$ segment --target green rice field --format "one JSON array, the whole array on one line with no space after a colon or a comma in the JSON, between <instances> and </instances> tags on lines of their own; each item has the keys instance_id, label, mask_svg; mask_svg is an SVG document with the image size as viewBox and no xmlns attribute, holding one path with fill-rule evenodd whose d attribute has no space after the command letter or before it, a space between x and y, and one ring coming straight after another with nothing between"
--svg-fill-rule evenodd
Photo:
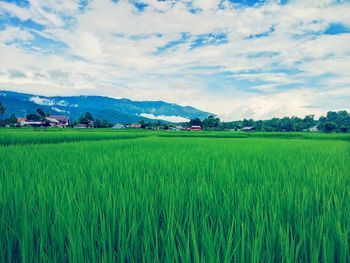
<instances>
[{"instance_id":1,"label":"green rice field","mask_svg":"<svg viewBox=\"0 0 350 263\"><path fill-rule=\"evenodd\" d=\"M188 132L170 132L99 130L74 130L70 129L39 131L28 129L0 129L0 262L253 262L350 262L350 135L331 134L289 133Z\"/></svg>"}]
</instances>

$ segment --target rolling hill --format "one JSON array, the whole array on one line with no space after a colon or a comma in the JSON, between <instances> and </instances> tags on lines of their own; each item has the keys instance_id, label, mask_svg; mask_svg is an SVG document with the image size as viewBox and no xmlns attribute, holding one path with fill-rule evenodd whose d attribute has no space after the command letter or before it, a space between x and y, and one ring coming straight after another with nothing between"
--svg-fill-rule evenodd
<instances>
[{"instance_id":1,"label":"rolling hill","mask_svg":"<svg viewBox=\"0 0 350 263\"><path fill-rule=\"evenodd\" d=\"M118 99L100 96L58 96L50 97L7 91L0 91L0 100L5 106L7 110L5 114L15 113L17 117L23 117L39 108L52 115L62 114L68 116L74 120L78 119L80 115L86 112L91 112L95 118L104 119L114 122L127 123L136 122L142 120L148 121L156 119L173 122L179 122L194 118L204 118L211 114L189 106L182 106L161 101L134 101L127 99Z\"/></svg>"}]
</instances>

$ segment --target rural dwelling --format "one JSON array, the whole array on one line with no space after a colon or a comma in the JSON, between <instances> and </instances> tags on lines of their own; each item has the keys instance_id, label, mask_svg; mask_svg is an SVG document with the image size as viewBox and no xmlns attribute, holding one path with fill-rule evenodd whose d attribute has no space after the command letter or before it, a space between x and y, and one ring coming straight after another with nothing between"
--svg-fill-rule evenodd
<instances>
[{"instance_id":1,"label":"rural dwelling","mask_svg":"<svg viewBox=\"0 0 350 263\"><path fill-rule=\"evenodd\" d=\"M38 121L21 121L20 125L26 127L40 127L44 125L44 122Z\"/></svg>"},{"instance_id":2,"label":"rural dwelling","mask_svg":"<svg viewBox=\"0 0 350 263\"><path fill-rule=\"evenodd\" d=\"M311 132L318 132L319 131L318 126L319 125L315 125L315 126L309 128L308 131Z\"/></svg>"},{"instance_id":3,"label":"rural dwelling","mask_svg":"<svg viewBox=\"0 0 350 263\"><path fill-rule=\"evenodd\" d=\"M132 128L137 128L137 129L141 128L141 124L139 123L133 123L129 126Z\"/></svg>"},{"instance_id":4,"label":"rural dwelling","mask_svg":"<svg viewBox=\"0 0 350 263\"><path fill-rule=\"evenodd\" d=\"M176 130L186 130L187 128L180 125L178 125L174 128L176 128Z\"/></svg>"},{"instance_id":5,"label":"rural dwelling","mask_svg":"<svg viewBox=\"0 0 350 263\"><path fill-rule=\"evenodd\" d=\"M87 128L94 128L94 121L89 121L88 126L87 124Z\"/></svg>"},{"instance_id":6,"label":"rural dwelling","mask_svg":"<svg viewBox=\"0 0 350 263\"><path fill-rule=\"evenodd\" d=\"M190 130L193 131L198 131L202 130L202 127L197 125L192 125L194 126L191 126Z\"/></svg>"},{"instance_id":7,"label":"rural dwelling","mask_svg":"<svg viewBox=\"0 0 350 263\"><path fill-rule=\"evenodd\" d=\"M58 121L58 125L56 126L63 127L67 127L69 124L69 117L62 115L53 115L49 116L49 118L54 119Z\"/></svg>"},{"instance_id":8,"label":"rural dwelling","mask_svg":"<svg viewBox=\"0 0 350 263\"><path fill-rule=\"evenodd\" d=\"M72 128L77 128L81 129L83 128L87 128L89 127L85 124L77 124Z\"/></svg>"},{"instance_id":9,"label":"rural dwelling","mask_svg":"<svg viewBox=\"0 0 350 263\"><path fill-rule=\"evenodd\" d=\"M243 127L241 130L241 131L248 132L255 131L255 127Z\"/></svg>"},{"instance_id":10,"label":"rural dwelling","mask_svg":"<svg viewBox=\"0 0 350 263\"><path fill-rule=\"evenodd\" d=\"M60 122L56 119L55 118L47 117L45 118L46 122L48 122L51 127L55 127L59 125Z\"/></svg>"},{"instance_id":11,"label":"rural dwelling","mask_svg":"<svg viewBox=\"0 0 350 263\"><path fill-rule=\"evenodd\" d=\"M121 124L116 124L111 128L116 129L122 129L126 128L125 125Z\"/></svg>"},{"instance_id":12,"label":"rural dwelling","mask_svg":"<svg viewBox=\"0 0 350 263\"><path fill-rule=\"evenodd\" d=\"M20 126L24 126L24 123L27 122L27 118L19 117L21 118L17 118L17 122Z\"/></svg>"}]
</instances>

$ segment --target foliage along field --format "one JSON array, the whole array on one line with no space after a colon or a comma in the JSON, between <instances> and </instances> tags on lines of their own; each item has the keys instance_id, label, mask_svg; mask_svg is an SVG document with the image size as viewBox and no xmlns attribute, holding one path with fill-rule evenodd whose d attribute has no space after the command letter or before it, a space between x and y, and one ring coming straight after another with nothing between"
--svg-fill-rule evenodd
<instances>
[{"instance_id":1,"label":"foliage along field","mask_svg":"<svg viewBox=\"0 0 350 263\"><path fill-rule=\"evenodd\" d=\"M218 138L225 133L178 133L110 131L66 131L34 132L30 130L0 130L0 262L198 262L350 262L350 146L348 138L335 135L306 135L294 136L271 134L272 138L266 138L266 134L248 134L226 133L226 138Z\"/></svg>"}]
</instances>

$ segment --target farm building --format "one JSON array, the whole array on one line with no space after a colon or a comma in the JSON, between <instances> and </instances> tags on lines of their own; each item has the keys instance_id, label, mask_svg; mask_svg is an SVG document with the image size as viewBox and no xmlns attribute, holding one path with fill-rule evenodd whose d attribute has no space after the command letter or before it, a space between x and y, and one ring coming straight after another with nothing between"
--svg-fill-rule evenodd
<instances>
[{"instance_id":1,"label":"farm building","mask_svg":"<svg viewBox=\"0 0 350 263\"><path fill-rule=\"evenodd\" d=\"M241 130L241 131L248 132L255 131L255 127L243 127Z\"/></svg>"},{"instance_id":2,"label":"farm building","mask_svg":"<svg viewBox=\"0 0 350 263\"><path fill-rule=\"evenodd\" d=\"M111 128L116 129L122 129L126 128L125 125L121 124L116 124Z\"/></svg>"},{"instance_id":3,"label":"farm building","mask_svg":"<svg viewBox=\"0 0 350 263\"><path fill-rule=\"evenodd\" d=\"M191 126L190 130L193 131L198 131L202 130L202 127L200 126L195 125Z\"/></svg>"},{"instance_id":4,"label":"farm building","mask_svg":"<svg viewBox=\"0 0 350 263\"><path fill-rule=\"evenodd\" d=\"M318 126L319 125L315 125L315 126L309 128L308 131L311 132L318 132L319 131Z\"/></svg>"},{"instance_id":5,"label":"farm building","mask_svg":"<svg viewBox=\"0 0 350 263\"><path fill-rule=\"evenodd\" d=\"M62 115L53 115L49 116L50 119L54 119L58 121L58 125L57 126L63 127L67 127L69 124L69 117Z\"/></svg>"},{"instance_id":6,"label":"farm building","mask_svg":"<svg viewBox=\"0 0 350 263\"><path fill-rule=\"evenodd\" d=\"M27 123L27 118L19 117L21 118L17 118L17 123L21 126L25 126L23 125L26 121Z\"/></svg>"},{"instance_id":7,"label":"farm building","mask_svg":"<svg viewBox=\"0 0 350 263\"><path fill-rule=\"evenodd\" d=\"M45 121L49 123L49 125L53 127L58 126L59 126L60 123L57 119L49 117L47 117L46 116Z\"/></svg>"},{"instance_id":8,"label":"farm building","mask_svg":"<svg viewBox=\"0 0 350 263\"><path fill-rule=\"evenodd\" d=\"M21 126L30 127L40 127L44 125L44 122L40 121L21 121L20 124Z\"/></svg>"},{"instance_id":9,"label":"farm building","mask_svg":"<svg viewBox=\"0 0 350 263\"><path fill-rule=\"evenodd\" d=\"M77 124L72 128L77 128L81 129L83 128L87 128L89 127L85 124Z\"/></svg>"},{"instance_id":10,"label":"farm building","mask_svg":"<svg viewBox=\"0 0 350 263\"><path fill-rule=\"evenodd\" d=\"M22 117L23 118L17 118L17 121L20 126L27 126L31 127L42 126L61 127L67 127L69 124L69 117L64 116L52 115L53 116L46 117L44 120L40 121L32 121Z\"/></svg>"},{"instance_id":11,"label":"farm building","mask_svg":"<svg viewBox=\"0 0 350 263\"><path fill-rule=\"evenodd\" d=\"M176 128L176 130L187 130L187 128L180 125L178 125L174 128Z\"/></svg>"},{"instance_id":12,"label":"farm building","mask_svg":"<svg viewBox=\"0 0 350 263\"><path fill-rule=\"evenodd\" d=\"M139 123L133 123L129 126L132 128L141 128L142 125Z\"/></svg>"}]
</instances>

